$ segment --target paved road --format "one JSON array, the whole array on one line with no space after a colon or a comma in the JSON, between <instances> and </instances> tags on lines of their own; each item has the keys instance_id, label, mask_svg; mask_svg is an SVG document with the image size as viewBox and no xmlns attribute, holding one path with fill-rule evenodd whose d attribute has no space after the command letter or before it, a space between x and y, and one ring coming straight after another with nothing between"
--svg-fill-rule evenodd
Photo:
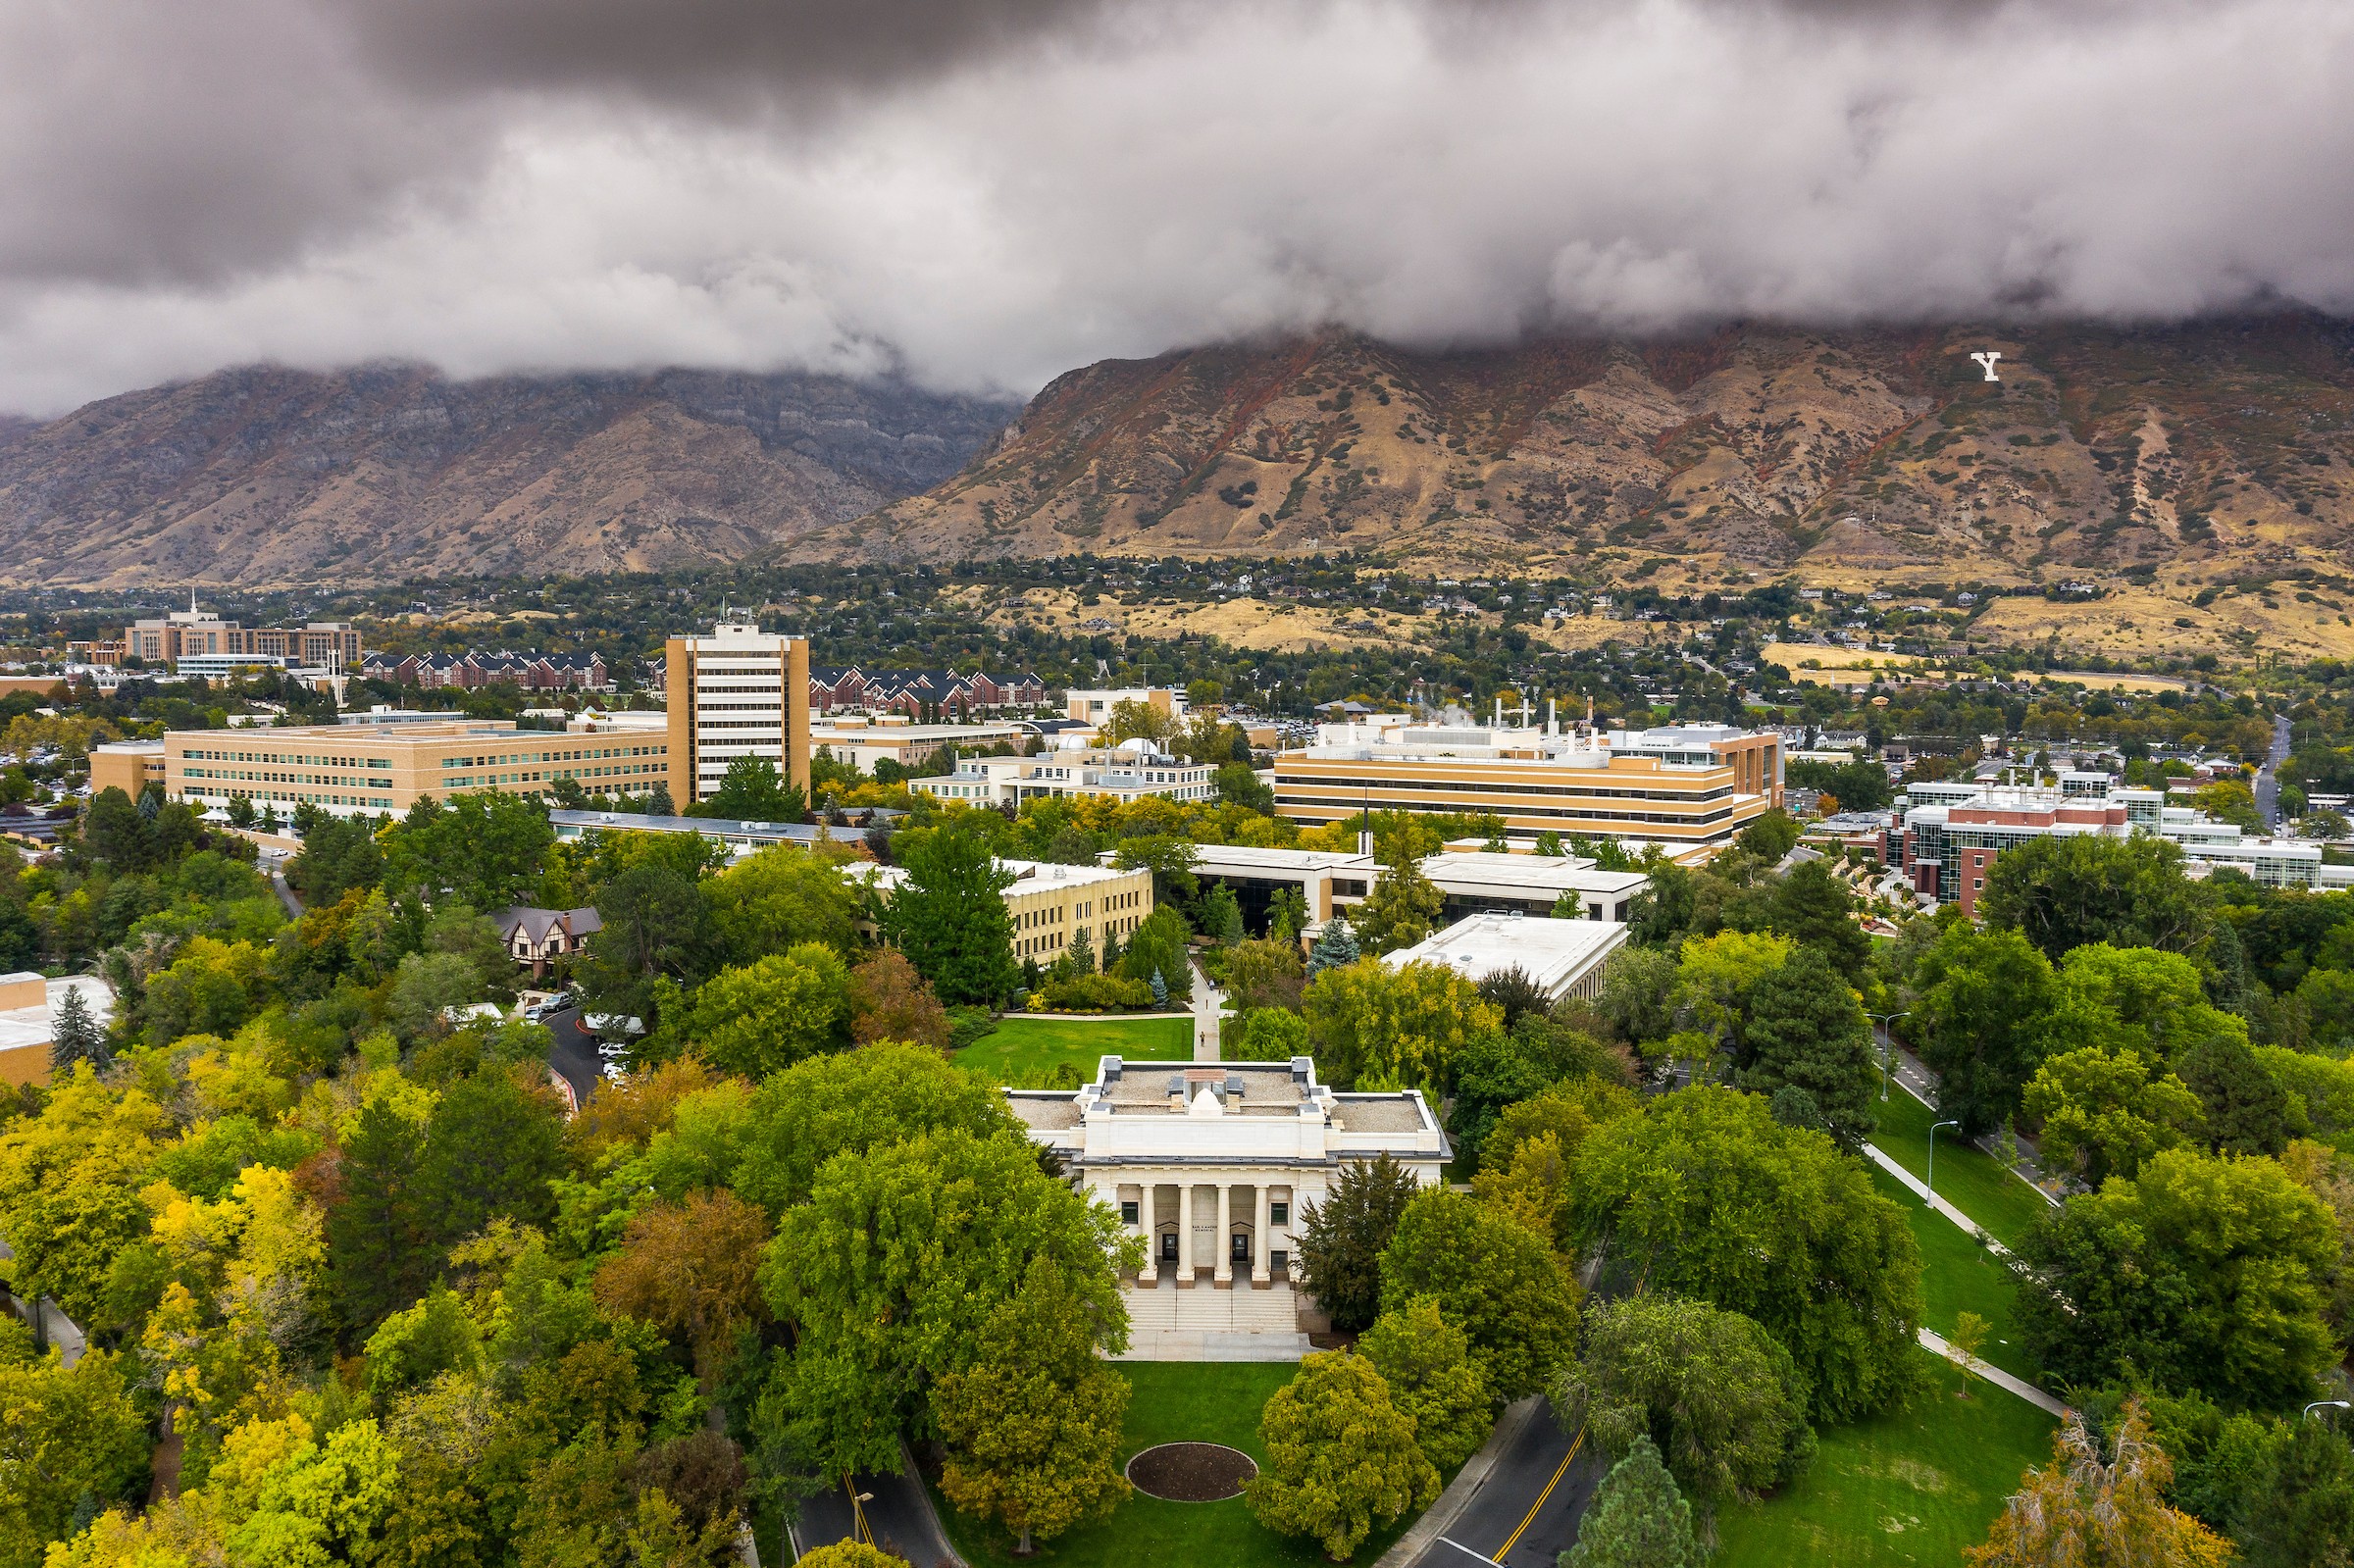
<instances>
[{"instance_id":1,"label":"paved road","mask_svg":"<svg viewBox=\"0 0 2354 1568\"><path fill-rule=\"evenodd\" d=\"M1576 1525L1605 1470L1589 1444L1578 1442L1572 1458L1572 1436L1562 1433L1549 1408L1541 1410L1505 1452L1463 1514L1414 1561L1413 1568L1475 1568L1482 1559L1511 1568L1552 1568L1559 1554L1572 1544Z\"/></svg>"},{"instance_id":2,"label":"paved road","mask_svg":"<svg viewBox=\"0 0 2354 1568\"><path fill-rule=\"evenodd\" d=\"M2257 805L2268 831L2277 829L2279 822L2277 766L2288 757L2291 741L2291 724L2286 716L2276 715L2274 735L2267 761L2259 772L2254 784L2254 793Z\"/></svg>"},{"instance_id":3,"label":"paved road","mask_svg":"<svg viewBox=\"0 0 2354 1568\"><path fill-rule=\"evenodd\" d=\"M905 1475L856 1476L852 1484L867 1499L858 1505L874 1543L921 1568L959 1564L962 1560L940 1529L911 1464ZM853 1509L848 1488L841 1486L802 1499L790 1549L800 1552L853 1537Z\"/></svg>"},{"instance_id":4,"label":"paved road","mask_svg":"<svg viewBox=\"0 0 2354 1568\"><path fill-rule=\"evenodd\" d=\"M271 879L274 890L283 906L289 920L300 920L305 910L284 878L284 870L287 856L263 850L257 861L257 867Z\"/></svg>"},{"instance_id":5,"label":"paved road","mask_svg":"<svg viewBox=\"0 0 2354 1568\"><path fill-rule=\"evenodd\" d=\"M540 1021L555 1037L548 1058L550 1067L572 1087L578 1103L585 1105L601 1077L601 1062L597 1053L595 1040L581 1028L577 1007L568 1007L544 1016Z\"/></svg>"}]
</instances>

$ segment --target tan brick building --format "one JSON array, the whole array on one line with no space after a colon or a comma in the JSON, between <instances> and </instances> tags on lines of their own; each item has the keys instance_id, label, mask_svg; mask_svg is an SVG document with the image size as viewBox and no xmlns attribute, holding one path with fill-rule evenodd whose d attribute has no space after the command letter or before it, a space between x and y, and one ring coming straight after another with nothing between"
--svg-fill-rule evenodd
<instances>
[{"instance_id":1,"label":"tan brick building","mask_svg":"<svg viewBox=\"0 0 2354 1568\"><path fill-rule=\"evenodd\" d=\"M811 780L809 645L806 638L763 633L755 623L720 623L708 637L673 637L667 641L663 677L668 716L666 780L674 805L682 809L708 799L716 792L730 763L747 754L767 757L787 781L807 792Z\"/></svg>"},{"instance_id":2,"label":"tan brick building","mask_svg":"<svg viewBox=\"0 0 2354 1568\"><path fill-rule=\"evenodd\" d=\"M284 813L305 802L337 814L405 812L417 799L483 790L519 794L546 793L560 778L575 778L588 791L643 793L667 775L669 742L661 733L585 733L517 729L511 722L455 720L448 722L173 732L162 742L162 773L168 796L210 808L241 795ZM93 784L100 784L99 753L123 748L93 750Z\"/></svg>"}]
</instances>

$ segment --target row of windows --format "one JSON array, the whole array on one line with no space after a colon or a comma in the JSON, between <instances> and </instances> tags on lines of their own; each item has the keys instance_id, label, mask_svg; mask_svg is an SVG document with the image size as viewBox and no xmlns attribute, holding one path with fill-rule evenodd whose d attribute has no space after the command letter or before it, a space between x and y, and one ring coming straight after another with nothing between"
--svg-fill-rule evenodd
<instances>
[{"instance_id":1,"label":"row of windows","mask_svg":"<svg viewBox=\"0 0 2354 1568\"><path fill-rule=\"evenodd\" d=\"M1547 796L1672 801L1703 801L1725 798L1736 791L1730 784L1698 789L1640 789L1440 780L1371 780L1319 775L1288 776L1278 774L1275 785L1358 790L1405 790L1491 794L1499 797Z\"/></svg>"},{"instance_id":2,"label":"row of windows","mask_svg":"<svg viewBox=\"0 0 2354 1568\"><path fill-rule=\"evenodd\" d=\"M1574 822L1623 822L1684 827L1712 824L1729 819L1733 811L1728 805L1710 812L1687 813L1657 813L1531 806L1501 800L1483 803L1490 809L1511 818L1552 818ZM1358 802L1347 800L1318 800L1292 795L1278 795L1277 813L1290 816L1308 809L1337 812L1340 821L1361 809Z\"/></svg>"},{"instance_id":3,"label":"row of windows","mask_svg":"<svg viewBox=\"0 0 2354 1568\"><path fill-rule=\"evenodd\" d=\"M190 748L181 753L186 760L272 763L281 766L390 769L393 763L387 758L372 758L219 750Z\"/></svg>"},{"instance_id":4,"label":"row of windows","mask_svg":"<svg viewBox=\"0 0 2354 1568\"><path fill-rule=\"evenodd\" d=\"M440 766L445 769L508 766L513 767L551 763L567 763L666 755L666 744L623 747L591 747L555 751L448 757L440 758Z\"/></svg>"}]
</instances>

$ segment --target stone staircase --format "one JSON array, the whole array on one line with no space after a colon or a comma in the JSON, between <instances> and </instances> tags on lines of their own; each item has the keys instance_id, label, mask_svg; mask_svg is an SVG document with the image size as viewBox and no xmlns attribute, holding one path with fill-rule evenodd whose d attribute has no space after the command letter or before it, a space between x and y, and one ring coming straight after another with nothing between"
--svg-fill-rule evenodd
<instances>
[{"instance_id":1,"label":"stone staircase","mask_svg":"<svg viewBox=\"0 0 2354 1568\"><path fill-rule=\"evenodd\" d=\"M1205 1274L1197 1288L1180 1290L1165 1275L1156 1288L1124 1282L1123 1296L1131 1317L1130 1349L1119 1359L1192 1361L1298 1361L1312 1348L1306 1336L1300 1331L1296 1297L1289 1284L1279 1280L1266 1290L1253 1290L1243 1281L1230 1290L1214 1290Z\"/></svg>"}]
</instances>

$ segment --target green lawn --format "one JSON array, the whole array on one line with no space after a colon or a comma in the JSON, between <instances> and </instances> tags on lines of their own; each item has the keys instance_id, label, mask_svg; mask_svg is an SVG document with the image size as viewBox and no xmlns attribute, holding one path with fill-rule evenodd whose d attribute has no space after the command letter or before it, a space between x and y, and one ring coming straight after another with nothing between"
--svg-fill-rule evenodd
<instances>
[{"instance_id":1,"label":"green lawn","mask_svg":"<svg viewBox=\"0 0 2354 1568\"><path fill-rule=\"evenodd\" d=\"M1871 1172L1877 1189L1906 1212L1923 1259L1924 1327L1949 1338L1962 1311L1975 1312L1991 1326L1978 1353L1986 1362L2030 1382L2038 1381L2038 1368L2016 1341L2011 1323L2014 1290L2009 1272L1989 1251L1945 1216L1937 1213L1891 1176L1875 1167Z\"/></svg>"},{"instance_id":2,"label":"green lawn","mask_svg":"<svg viewBox=\"0 0 2354 1568\"><path fill-rule=\"evenodd\" d=\"M1786 1491L1757 1504L1735 1507L1718 1519L1722 1548L1714 1560L1744 1568L1868 1568L1958 1564L1963 1547L1979 1543L2026 1467L2048 1462L2054 1420L2025 1402L1979 1382L1967 1400L1958 1397L1964 1377L1952 1364L1921 1350L1929 1369L1929 1388L1912 1408L1820 1433L1820 1450L1809 1473Z\"/></svg>"},{"instance_id":3,"label":"green lawn","mask_svg":"<svg viewBox=\"0 0 2354 1568\"><path fill-rule=\"evenodd\" d=\"M1043 1087L1058 1066L1069 1064L1084 1082L1094 1081L1101 1055L1118 1054L1132 1060L1191 1060L1193 1025L1190 1017L1113 1017L1005 1018L994 1032L954 1054L955 1063L998 1083L1021 1087Z\"/></svg>"},{"instance_id":4,"label":"green lawn","mask_svg":"<svg viewBox=\"0 0 2354 1568\"><path fill-rule=\"evenodd\" d=\"M933 1499L960 1553L977 1568L1013 1568L1018 1563L1077 1568L1309 1568L1325 1560L1313 1542L1277 1536L1257 1526L1241 1497L1210 1503L1169 1502L1133 1492L1109 1518L1076 1527L1027 1559L1013 1558L1009 1533L958 1516L935 1488ZM1113 1364L1134 1388L1125 1422L1122 1461L1141 1449L1176 1440L1213 1442L1236 1447L1264 1462L1256 1432L1262 1405L1299 1370L1293 1364L1131 1362ZM1369 1565L1411 1522L1405 1520L1369 1538L1353 1560Z\"/></svg>"},{"instance_id":5,"label":"green lawn","mask_svg":"<svg viewBox=\"0 0 2354 1568\"><path fill-rule=\"evenodd\" d=\"M2050 1211L2050 1204L2030 1186L1978 1149L1957 1138L1952 1128L1938 1133L1934 1174L1936 1193L1958 1207L2010 1247L2038 1217ZM1918 1178L1928 1176L1928 1136L1935 1114L1900 1087L1895 1087L1886 1102L1873 1102L1880 1123L1869 1141Z\"/></svg>"}]
</instances>

